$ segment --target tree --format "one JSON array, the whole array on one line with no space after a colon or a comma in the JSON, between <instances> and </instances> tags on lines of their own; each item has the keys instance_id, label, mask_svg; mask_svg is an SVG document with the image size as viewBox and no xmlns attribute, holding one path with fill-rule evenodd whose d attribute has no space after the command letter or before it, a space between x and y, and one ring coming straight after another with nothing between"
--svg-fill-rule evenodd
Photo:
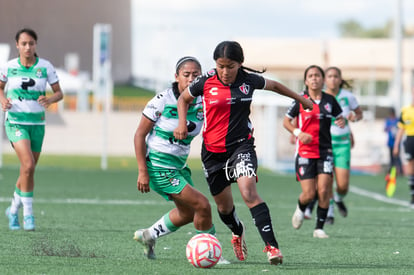
<instances>
[{"instance_id":1,"label":"tree","mask_svg":"<svg viewBox=\"0 0 414 275\"><path fill-rule=\"evenodd\" d=\"M393 20L388 20L383 26L370 28L364 28L358 21L351 19L349 20L338 23L339 32L341 37L350 38L391 38L393 35ZM403 33L404 37L412 37L414 34L414 28L412 27L404 28Z\"/></svg>"}]
</instances>

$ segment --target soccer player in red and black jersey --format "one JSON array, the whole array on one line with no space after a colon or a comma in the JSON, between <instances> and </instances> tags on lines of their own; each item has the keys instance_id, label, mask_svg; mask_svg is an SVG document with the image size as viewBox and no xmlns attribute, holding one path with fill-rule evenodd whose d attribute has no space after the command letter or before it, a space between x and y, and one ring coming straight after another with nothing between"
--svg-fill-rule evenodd
<instances>
[{"instance_id":1,"label":"soccer player in red and black jersey","mask_svg":"<svg viewBox=\"0 0 414 275\"><path fill-rule=\"evenodd\" d=\"M178 103L179 125L173 133L177 139L184 139L187 134L186 118L188 105L193 101L194 97L203 96L204 118L203 141L201 156L204 170L210 191L216 203L221 220L226 224L233 234L232 244L236 257L243 262L247 256L247 250L244 238L245 228L237 216L234 205L231 188L232 182L237 182L240 191L244 201L250 210L254 222L265 244L265 248L270 264L282 264L283 257L279 249L272 226L269 210L266 204L257 193L256 184L257 159L252 132L252 126L249 119L250 107L255 89L269 90L295 99L306 107L311 109L313 105L311 101L294 92L278 82L266 79L256 73L264 73L243 66L244 58L243 51L239 43L232 41L224 41L217 46L214 52L214 59L216 63L216 68L198 78L179 96Z\"/></svg>"},{"instance_id":2,"label":"soccer player in red and black jersey","mask_svg":"<svg viewBox=\"0 0 414 275\"><path fill-rule=\"evenodd\" d=\"M316 238L329 238L323 229L327 215L329 204L330 195L332 191L333 161L333 156L330 129L333 117L335 120L335 124L342 128L345 126L345 120L342 116L342 110L335 97L322 91L324 83L324 72L319 66L313 65L305 69L304 78L306 89L302 95L305 98L311 99L313 103L313 107L312 111L304 109L297 101L293 102L287 112L283 122L284 127L290 132L297 137L296 158L295 162L296 176L300 183L302 188L302 192L299 197L298 205L292 219L292 224L294 228L299 229L303 222L304 216L304 212L308 203L312 201L317 191L318 195L318 205L316 226L313 235ZM292 123L298 124L298 128Z\"/></svg>"}]
</instances>

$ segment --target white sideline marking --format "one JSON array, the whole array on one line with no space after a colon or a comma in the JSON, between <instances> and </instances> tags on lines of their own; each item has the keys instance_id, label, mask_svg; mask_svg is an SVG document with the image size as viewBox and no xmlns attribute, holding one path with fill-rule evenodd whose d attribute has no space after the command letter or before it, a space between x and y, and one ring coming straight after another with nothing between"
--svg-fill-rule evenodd
<instances>
[{"instance_id":1,"label":"white sideline marking","mask_svg":"<svg viewBox=\"0 0 414 275\"><path fill-rule=\"evenodd\" d=\"M355 194L373 199L379 201L391 204L403 206L408 207L410 207L410 205L408 201L399 200L399 199L390 198L380 194L362 189L357 187L351 186L350 187L349 191Z\"/></svg>"},{"instance_id":2,"label":"white sideline marking","mask_svg":"<svg viewBox=\"0 0 414 275\"><path fill-rule=\"evenodd\" d=\"M35 203L40 203L63 204L81 204L104 205L150 205L169 204L166 200L165 202L153 200L111 200L89 199L80 199L76 198L62 199L49 199L35 198ZM3 197L0 197L0 202L11 202L11 197L7 198Z\"/></svg>"},{"instance_id":3,"label":"white sideline marking","mask_svg":"<svg viewBox=\"0 0 414 275\"><path fill-rule=\"evenodd\" d=\"M35 202L38 203L64 204L77 204L100 205L162 205L160 204L166 205L170 202L159 200L139 200L141 199L133 200L112 200L90 199L69 198L67 199L49 199L35 198ZM387 203L406 207L410 207L410 203L408 201L398 200L400 199L389 198L381 194L365 190L351 185L349 191L355 194L373 199L379 201ZM0 202L11 202L11 197L0 197ZM212 204L215 202L209 202Z\"/></svg>"}]
</instances>

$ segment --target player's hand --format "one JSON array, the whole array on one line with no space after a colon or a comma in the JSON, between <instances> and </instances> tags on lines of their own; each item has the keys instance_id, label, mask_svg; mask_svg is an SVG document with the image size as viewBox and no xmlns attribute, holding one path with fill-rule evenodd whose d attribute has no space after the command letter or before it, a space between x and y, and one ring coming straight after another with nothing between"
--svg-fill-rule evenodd
<instances>
[{"instance_id":1,"label":"player's hand","mask_svg":"<svg viewBox=\"0 0 414 275\"><path fill-rule=\"evenodd\" d=\"M341 116L342 117L337 118L334 123L339 127L342 128L344 128L346 124L346 122L345 118Z\"/></svg>"},{"instance_id":2,"label":"player's hand","mask_svg":"<svg viewBox=\"0 0 414 275\"><path fill-rule=\"evenodd\" d=\"M51 104L46 96L39 96L38 100L37 100L39 104L41 104L44 108L48 108L50 105Z\"/></svg>"},{"instance_id":3,"label":"player's hand","mask_svg":"<svg viewBox=\"0 0 414 275\"><path fill-rule=\"evenodd\" d=\"M177 128L175 128L174 133L174 137L179 140L185 139L187 137L188 133L188 129L186 125L182 126L180 125L179 124Z\"/></svg>"},{"instance_id":4,"label":"player's hand","mask_svg":"<svg viewBox=\"0 0 414 275\"><path fill-rule=\"evenodd\" d=\"M303 97L302 105L305 110L313 110L313 103L310 99L304 98Z\"/></svg>"},{"instance_id":5,"label":"player's hand","mask_svg":"<svg viewBox=\"0 0 414 275\"><path fill-rule=\"evenodd\" d=\"M3 111L7 111L8 110L12 107L11 100L12 99L6 98L4 97L3 99L2 97L1 104Z\"/></svg>"},{"instance_id":6,"label":"player's hand","mask_svg":"<svg viewBox=\"0 0 414 275\"><path fill-rule=\"evenodd\" d=\"M312 140L312 135L309 134L305 132L301 132L298 136L297 138L304 144L309 144Z\"/></svg>"},{"instance_id":7,"label":"player's hand","mask_svg":"<svg viewBox=\"0 0 414 275\"><path fill-rule=\"evenodd\" d=\"M139 173L137 181L137 189L142 193L146 193L150 192L149 182L149 178L148 173L144 173L142 172L140 173Z\"/></svg>"}]
</instances>

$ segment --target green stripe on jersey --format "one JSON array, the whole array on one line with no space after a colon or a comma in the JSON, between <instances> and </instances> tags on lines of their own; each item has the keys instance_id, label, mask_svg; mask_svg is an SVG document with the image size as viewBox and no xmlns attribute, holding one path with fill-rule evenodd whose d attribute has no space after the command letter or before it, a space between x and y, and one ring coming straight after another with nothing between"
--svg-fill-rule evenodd
<instances>
[{"instance_id":1,"label":"green stripe on jersey","mask_svg":"<svg viewBox=\"0 0 414 275\"><path fill-rule=\"evenodd\" d=\"M18 68L8 68L8 78L18 77L37 78L47 78L47 69L43 67L33 67L29 68L22 67Z\"/></svg>"},{"instance_id":2,"label":"green stripe on jersey","mask_svg":"<svg viewBox=\"0 0 414 275\"><path fill-rule=\"evenodd\" d=\"M12 123L23 124L44 124L45 122L45 112L32 113L18 112L10 112L9 110L7 119Z\"/></svg>"},{"instance_id":3,"label":"green stripe on jersey","mask_svg":"<svg viewBox=\"0 0 414 275\"><path fill-rule=\"evenodd\" d=\"M172 143L176 143L182 145L189 145L193 139L194 137L188 135L186 139L180 140L175 139L175 138L172 132L168 131L164 131L163 129L159 127L155 127L156 135L157 136L162 138L166 140L168 140Z\"/></svg>"},{"instance_id":4,"label":"green stripe on jersey","mask_svg":"<svg viewBox=\"0 0 414 275\"><path fill-rule=\"evenodd\" d=\"M164 153L152 150L149 153L149 157L151 162L153 166L157 166L166 168L177 169L181 169L186 165L187 155L183 156L178 156Z\"/></svg>"},{"instance_id":5,"label":"green stripe on jersey","mask_svg":"<svg viewBox=\"0 0 414 275\"><path fill-rule=\"evenodd\" d=\"M45 91L25 90L23 89L9 89L7 93L7 97L12 99L19 100L22 98L26 100L36 100L40 97L39 96L47 94L45 92Z\"/></svg>"},{"instance_id":6,"label":"green stripe on jersey","mask_svg":"<svg viewBox=\"0 0 414 275\"><path fill-rule=\"evenodd\" d=\"M166 118L178 119L178 113L176 105L170 105L166 104L164 109L162 115Z\"/></svg>"}]
</instances>

